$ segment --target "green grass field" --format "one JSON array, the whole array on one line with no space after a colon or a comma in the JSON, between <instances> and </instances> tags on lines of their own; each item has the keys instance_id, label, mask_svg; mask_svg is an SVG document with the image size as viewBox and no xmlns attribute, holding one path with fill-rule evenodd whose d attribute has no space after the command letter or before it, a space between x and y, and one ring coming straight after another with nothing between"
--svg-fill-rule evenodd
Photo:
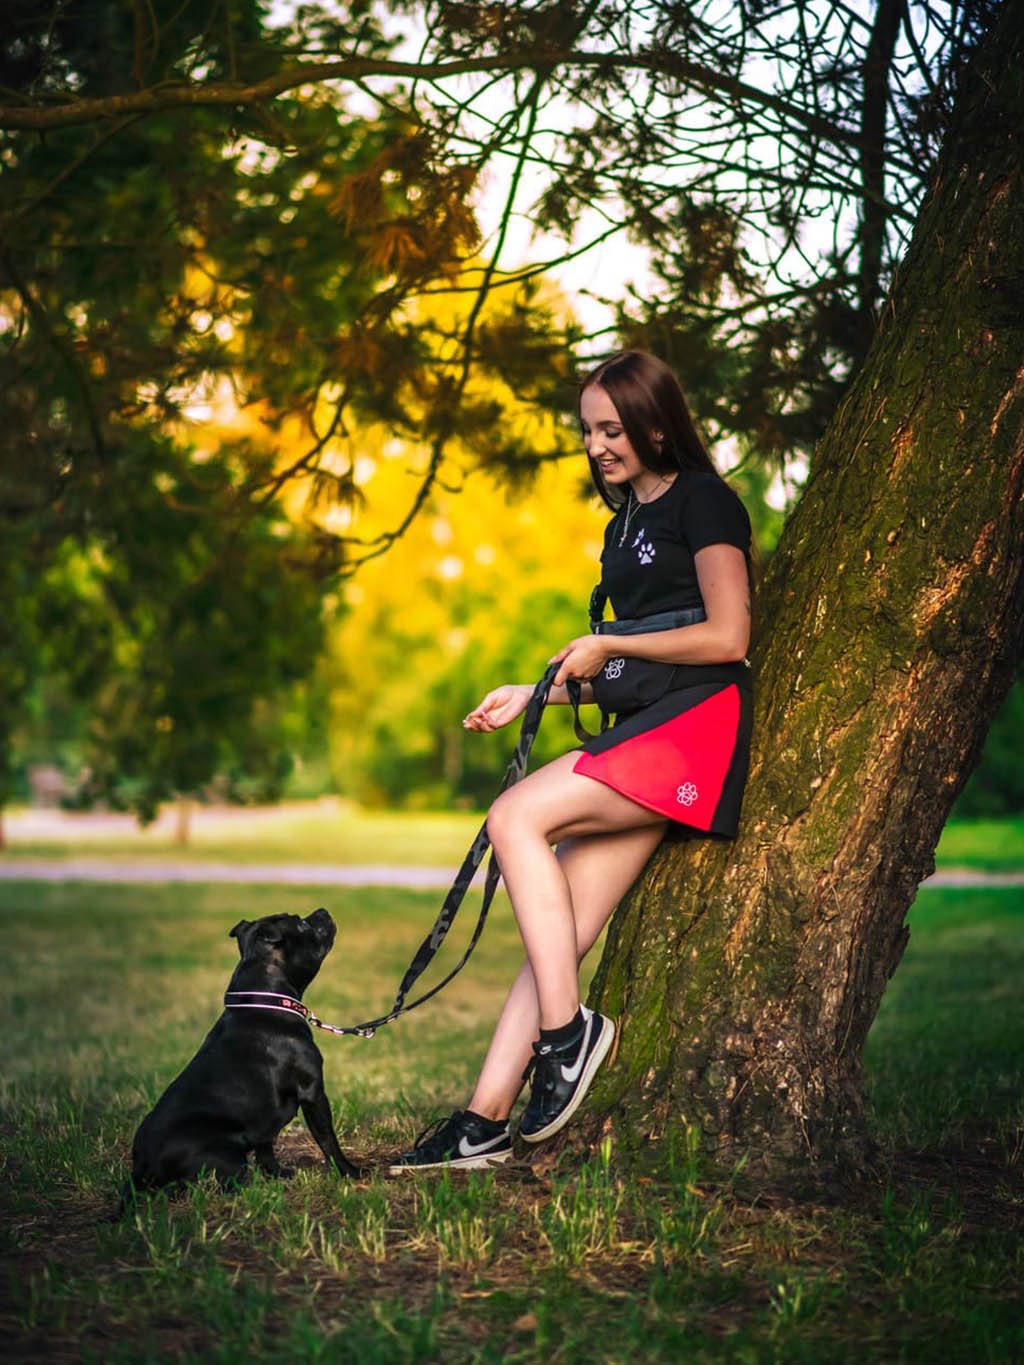
<instances>
[{"instance_id":1,"label":"green grass field","mask_svg":"<svg viewBox=\"0 0 1024 1365\"><path fill-rule=\"evenodd\" d=\"M202 1185L180 1200L152 1199L121 1226L98 1221L113 1206L136 1122L194 1050L214 1017L237 950L227 931L238 917L328 904L339 924L339 941L307 998L326 1020L348 1022L380 1010L437 906L436 894L373 890L203 886L152 887L14 882L0 885L0 921L4 930L2 1112L3 1164L0 1227L6 1270L2 1325L6 1359L114 1362L713 1361L1009 1361L1024 1356L1020 1227L1024 1204L1024 1030L1019 985L1024 969L1024 892L923 890L912 912L912 938L868 1044L868 1085L890 1174L838 1204L798 1203L743 1179L708 1180L688 1132L679 1128L670 1170L656 1179L620 1168L613 1150L553 1177L510 1166L496 1174L344 1183L318 1169L301 1123L288 1129L281 1146L302 1168L291 1182L259 1178L235 1195ZM473 964L437 1001L370 1041L320 1038L341 1145L362 1159L381 1159L434 1117L463 1102L519 948L507 904L499 904Z\"/></svg>"},{"instance_id":2,"label":"green grass field","mask_svg":"<svg viewBox=\"0 0 1024 1365\"><path fill-rule=\"evenodd\" d=\"M340 800L289 803L265 808L196 808L192 816L190 842L184 847L176 842L174 811L166 810L157 824L141 829L130 817L58 816L55 832L19 834L14 815L7 822L12 828L3 857L60 858L77 855L138 859L151 857L214 861L270 863L422 865L447 867L458 866L481 823L482 814L471 812L446 813L370 812Z\"/></svg>"},{"instance_id":3,"label":"green grass field","mask_svg":"<svg viewBox=\"0 0 1024 1365\"><path fill-rule=\"evenodd\" d=\"M94 816L54 817L48 833L19 832L18 811L8 816L9 838L3 857L14 862L20 857L62 858L77 855L125 858L170 857L201 861L415 865L457 867L482 821L480 812L415 813L364 810L352 803L329 799L255 809L196 808L192 817L190 842L184 848L174 840L174 811L166 810L158 824L141 830L130 818ZM997 871L1024 868L1024 818L948 823L937 850L937 866Z\"/></svg>"}]
</instances>

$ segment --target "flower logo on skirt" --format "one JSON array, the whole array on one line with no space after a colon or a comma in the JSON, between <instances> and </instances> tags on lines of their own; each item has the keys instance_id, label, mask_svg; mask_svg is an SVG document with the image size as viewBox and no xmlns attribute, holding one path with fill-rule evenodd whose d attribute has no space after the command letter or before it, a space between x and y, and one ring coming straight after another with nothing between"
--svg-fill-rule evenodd
<instances>
[{"instance_id":1,"label":"flower logo on skirt","mask_svg":"<svg viewBox=\"0 0 1024 1365\"><path fill-rule=\"evenodd\" d=\"M698 798L699 793L697 787L691 782L687 782L677 787L676 798L679 803L688 806L692 805Z\"/></svg>"},{"instance_id":2,"label":"flower logo on skirt","mask_svg":"<svg viewBox=\"0 0 1024 1365\"><path fill-rule=\"evenodd\" d=\"M603 670L605 678L612 679L617 679L622 675L625 664L625 658L615 658L607 661Z\"/></svg>"}]
</instances>

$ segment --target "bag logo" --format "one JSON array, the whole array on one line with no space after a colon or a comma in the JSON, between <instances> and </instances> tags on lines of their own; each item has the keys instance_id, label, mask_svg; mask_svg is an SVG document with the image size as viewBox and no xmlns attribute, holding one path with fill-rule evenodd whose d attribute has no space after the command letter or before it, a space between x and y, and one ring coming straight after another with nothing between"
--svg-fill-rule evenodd
<instances>
[{"instance_id":1,"label":"bag logo","mask_svg":"<svg viewBox=\"0 0 1024 1365\"><path fill-rule=\"evenodd\" d=\"M607 679L612 680L619 678L623 673L625 664L625 658L615 658L607 661L603 671L604 675Z\"/></svg>"},{"instance_id":2,"label":"bag logo","mask_svg":"<svg viewBox=\"0 0 1024 1365\"><path fill-rule=\"evenodd\" d=\"M697 787L691 782L687 782L677 787L676 798L679 803L686 806L691 806L698 798L699 793Z\"/></svg>"}]
</instances>

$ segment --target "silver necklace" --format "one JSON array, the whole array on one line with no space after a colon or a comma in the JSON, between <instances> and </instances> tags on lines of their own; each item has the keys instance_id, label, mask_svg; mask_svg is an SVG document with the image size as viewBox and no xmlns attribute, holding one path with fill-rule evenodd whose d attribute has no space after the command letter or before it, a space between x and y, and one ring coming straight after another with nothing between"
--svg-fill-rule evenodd
<instances>
[{"instance_id":1,"label":"silver necklace","mask_svg":"<svg viewBox=\"0 0 1024 1365\"><path fill-rule=\"evenodd\" d=\"M632 487L630 487L627 500L624 522L618 543L619 548L623 547L627 536L631 520L639 504L633 493Z\"/></svg>"},{"instance_id":2,"label":"silver necklace","mask_svg":"<svg viewBox=\"0 0 1024 1365\"><path fill-rule=\"evenodd\" d=\"M618 543L619 548L623 547L633 517L641 502L630 484L623 526ZM669 475L664 475L655 486L654 492L668 481ZM653 499L649 498L642 501L644 505Z\"/></svg>"}]
</instances>

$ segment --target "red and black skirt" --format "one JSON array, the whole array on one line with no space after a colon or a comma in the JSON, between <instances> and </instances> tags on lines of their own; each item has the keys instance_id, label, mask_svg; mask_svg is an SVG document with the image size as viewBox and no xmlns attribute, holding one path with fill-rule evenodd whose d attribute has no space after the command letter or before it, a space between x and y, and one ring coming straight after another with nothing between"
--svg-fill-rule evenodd
<instances>
[{"instance_id":1,"label":"red and black skirt","mask_svg":"<svg viewBox=\"0 0 1024 1365\"><path fill-rule=\"evenodd\" d=\"M689 830L735 838L748 769L753 702L748 670L734 681L712 681L675 688L639 711L617 716L613 726L585 742L573 770L607 785L642 806L659 813Z\"/></svg>"}]
</instances>

